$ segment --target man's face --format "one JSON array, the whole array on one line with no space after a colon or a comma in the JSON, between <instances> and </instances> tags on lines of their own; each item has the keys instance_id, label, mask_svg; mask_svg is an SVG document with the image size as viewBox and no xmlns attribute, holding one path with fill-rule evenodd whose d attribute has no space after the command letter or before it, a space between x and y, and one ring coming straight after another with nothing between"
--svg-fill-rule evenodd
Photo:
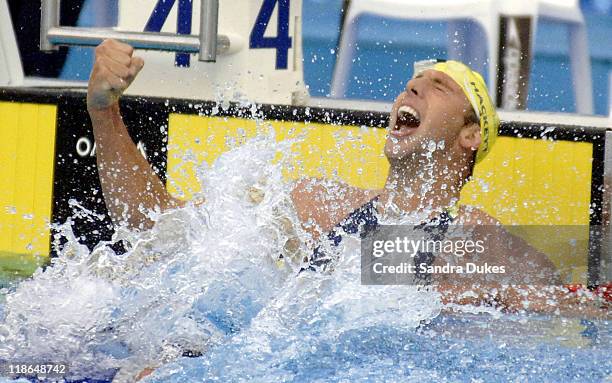
<instances>
[{"instance_id":1,"label":"man's face","mask_svg":"<svg viewBox=\"0 0 612 383\"><path fill-rule=\"evenodd\" d=\"M439 150L448 151L455 143L461 130L465 126L467 113L473 109L467 98L458 84L450 77L442 72L434 70L425 70L408 82L405 90L397 97L391 112L387 140L385 146L385 154L391 163L418 158L421 154L425 155L432 150L432 141Z\"/></svg>"}]
</instances>

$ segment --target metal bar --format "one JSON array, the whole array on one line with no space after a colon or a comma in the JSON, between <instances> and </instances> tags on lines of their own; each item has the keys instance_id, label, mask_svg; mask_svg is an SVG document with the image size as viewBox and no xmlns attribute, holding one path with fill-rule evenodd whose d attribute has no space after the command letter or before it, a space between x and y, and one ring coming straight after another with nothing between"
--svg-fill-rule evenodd
<instances>
[{"instance_id":1,"label":"metal bar","mask_svg":"<svg viewBox=\"0 0 612 383\"><path fill-rule=\"evenodd\" d=\"M218 20L219 0L201 0L200 27L200 33L199 37L200 41L199 52L199 60L205 62L215 62L218 48Z\"/></svg>"},{"instance_id":2,"label":"metal bar","mask_svg":"<svg viewBox=\"0 0 612 383\"><path fill-rule=\"evenodd\" d=\"M58 47L50 42L48 38L48 32L53 28L60 26L60 0L41 0L41 15L40 38L40 51L53 51L58 49Z\"/></svg>"},{"instance_id":3,"label":"metal bar","mask_svg":"<svg viewBox=\"0 0 612 383\"><path fill-rule=\"evenodd\" d=\"M53 27L48 30L46 35L49 43L54 46L62 45L73 46L96 46L106 39L114 39L119 40L132 46L137 49L164 51L192 53L199 53L201 44L199 36L187 35L178 35L169 33L135 32L130 32L118 31L110 29L69 27ZM216 51L222 54L228 52L230 47L230 42L228 36L220 35L216 40Z\"/></svg>"}]
</instances>

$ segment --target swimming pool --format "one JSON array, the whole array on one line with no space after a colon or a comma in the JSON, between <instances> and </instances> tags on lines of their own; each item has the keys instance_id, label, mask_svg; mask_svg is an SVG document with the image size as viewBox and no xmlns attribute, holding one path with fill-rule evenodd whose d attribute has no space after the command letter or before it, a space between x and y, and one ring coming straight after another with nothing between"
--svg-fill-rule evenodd
<instances>
[{"instance_id":1,"label":"swimming pool","mask_svg":"<svg viewBox=\"0 0 612 383\"><path fill-rule=\"evenodd\" d=\"M314 339L306 333L297 353L287 349L294 347L281 339L271 340L272 350L245 350L244 340L237 340L212 351L210 355L195 359L186 359L162 368L153 377L153 381L185 381L193 378L205 380L238 381L244 377L258 381L283 381L306 382L317 381L444 382L548 381L565 382L597 382L611 379L612 363L610 359L612 328L609 322L597 322L573 319L565 320L559 318L506 316L496 319L486 315L463 314L459 315L442 315L415 330L408 331L381 324L367 328L348 331L340 334L318 334Z\"/></svg>"},{"instance_id":2,"label":"swimming pool","mask_svg":"<svg viewBox=\"0 0 612 383\"><path fill-rule=\"evenodd\" d=\"M157 382L201 381L310 382L386 381L408 382L541 381L598 382L612 379L612 324L608 321L540 316L507 315L490 308L462 308L462 313L446 314L437 293L412 286L365 286L360 281L359 236L346 236L338 250L338 258L331 273L297 272L297 263L290 257L279 263L278 252L287 239L278 229L279 214L294 223L295 218L286 204L289 191L278 170L282 164L272 161L279 147L272 137L260 137L222 155L211 168L199 169L207 203L206 208L192 206L160 215L152 231L140 234L120 230L114 240L124 239L132 244L123 256L102 245L92 251L79 244L68 223L58 228L67 242L52 266L7 293L0 314L0 359L36 362L53 360L70 362L69 380L109 380L119 370L119 376L132 376L146 367L159 367L147 380ZM249 185L258 185L262 199L255 202ZM198 357L181 357L185 350Z\"/></svg>"},{"instance_id":3,"label":"swimming pool","mask_svg":"<svg viewBox=\"0 0 612 383\"><path fill-rule=\"evenodd\" d=\"M206 355L195 358L183 358L160 368L146 381L163 382L204 381L309 382L315 381L338 382L492 382L519 381L542 382L604 382L612 379L612 324L608 321L599 321L539 316L524 317L509 315L494 317L489 314L465 314L440 315L415 329L407 329L381 323L337 333L321 332L317 325L305 326L291 335L268 333L263 343L261 333L256 336L248 329L209 351ZM95 379L103 381L114 375L112 370L105 373L98 372Z\"/></svg>"},{"instance_id":4,"label":"swimming pool","mask_svg":"<svg viewBox=\"0 0 612 383\"><path fill-rule=\"evenodd\" d=\"M496 318L486 314L462 314L458 315L441 315L416 329L408 330L383 324L332 334L306 328L290 337L270 336L267 344L253 348L247 334L235 337L226 344L213 348L205 356L194 358L183 358L161 368L145 381L162 382L208 381L301 382L493 382L519 381L540 382L608 382L612 377L612 362L609 356L612 351L612 325L607 321L554 318L542 316L523 317L508 315ZM104 376L97 375L97 380L105 381Z\"/></svg>"}]
</instances>

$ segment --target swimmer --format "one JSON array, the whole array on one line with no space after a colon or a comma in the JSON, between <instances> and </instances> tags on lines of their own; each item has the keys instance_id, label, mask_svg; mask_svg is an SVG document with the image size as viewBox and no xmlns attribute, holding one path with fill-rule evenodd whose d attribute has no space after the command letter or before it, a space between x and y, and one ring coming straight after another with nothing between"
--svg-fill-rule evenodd
<instances>
[{"instance_id":1,"label":"swimmer","mask_svg":"<svg viewBox=\"0 0 612 383\"><path fill-rule=\"evenodd\" d=\"M390 164L390 170L385 186L380 190L365 190L338 183L313 179L299 181L291 194L292 202L305 229L317 240L326 234L335 242L341 241L341 229L349 233L355 225L370 220L377 224L377 216L390 217L416 213L422 215L425 222L437 224L483 225L500 226L497 220L477 208L457 205L462 187L471 176L474 165L489 153L497 135L499 120L482 78L462 63L450 61L431 63L415 71L415 75L394 102L390 117L384 152ZM118 100L144 66L144 61L133 54L133 47L114 40L106 40L96 48L96 58L88 85L87 106L92 123L97 147L97 161L103 193L111 218L116 225L127 225L137 229L149 229L153 224L144 212L154 210L165 210L184 206L183 202L171 196L158 176L133 143L122 120ZM551 295L533 294L519 295L517 288L492 293L490 288L475 289L471 286L440 287L445 302L465 304L492 304L511 311L525 311L525 300L533 300L528 310L539 312L556 312L558 299L566 293L557 291ZM554 285L558 283L555 267L545 255L522 243L518 248L528 255L529 262L513 266L515 273L536 285ZM522 241L499 229L499 239L488 253L489 260L500 265L508 262L506 243L510 240ZM310 262L314 266L324 264L325 256L316 251ZM477 293L467 298L463 293L466 289Z\"/></svg>"}]
</instances>

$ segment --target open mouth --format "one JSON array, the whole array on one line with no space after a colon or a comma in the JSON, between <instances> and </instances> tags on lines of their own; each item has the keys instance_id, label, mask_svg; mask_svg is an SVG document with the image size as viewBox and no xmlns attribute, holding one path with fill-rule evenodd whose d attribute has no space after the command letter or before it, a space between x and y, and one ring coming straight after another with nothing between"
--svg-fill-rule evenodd
<instances>
[{"instance_id":1,"label":"open mouth","mask_svg":"<svg viewBox=\"0 0 612 383\"><path fill-rule=\"evenodd\" d=\"M420 123L420 117L418 112L413 108L406 105L402 105L399 109L397 113L397 117L395 125L391 132L395 136L403 136L408 135L412 133L419 127Z\"/></svg>"}]
</instances>

